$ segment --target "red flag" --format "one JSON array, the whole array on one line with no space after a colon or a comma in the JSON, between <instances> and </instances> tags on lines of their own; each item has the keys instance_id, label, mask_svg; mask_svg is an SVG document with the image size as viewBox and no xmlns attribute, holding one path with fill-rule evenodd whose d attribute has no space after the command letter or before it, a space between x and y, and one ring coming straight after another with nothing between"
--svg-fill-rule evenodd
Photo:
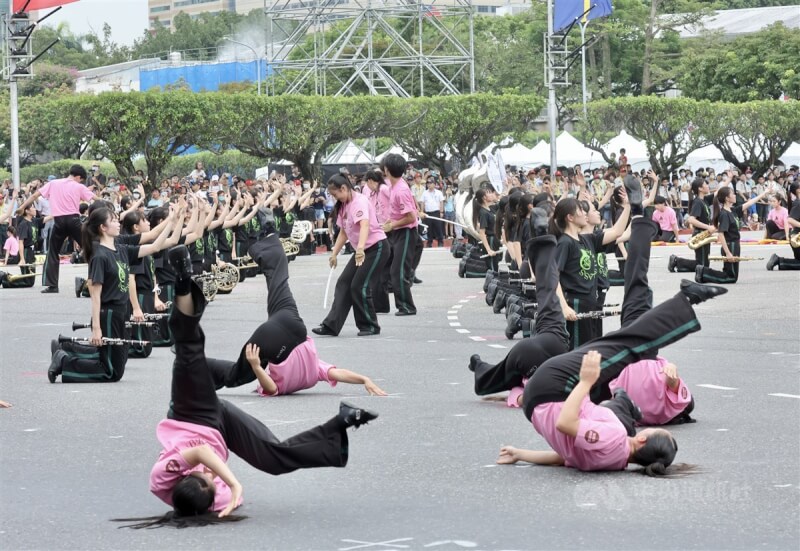
<instances>
[{"instance_id":1,"label":"red flag","mask_svg":"<svg viewBox=\"0 0 800 551\"><path fill-rule=\"evenodd\" d=\"M50 8L78 1L79 0L29 0L14 0L14 13L24 9L27 11ZM26 8L26 3L28 4Z\"/></svg>"}]
</instances>

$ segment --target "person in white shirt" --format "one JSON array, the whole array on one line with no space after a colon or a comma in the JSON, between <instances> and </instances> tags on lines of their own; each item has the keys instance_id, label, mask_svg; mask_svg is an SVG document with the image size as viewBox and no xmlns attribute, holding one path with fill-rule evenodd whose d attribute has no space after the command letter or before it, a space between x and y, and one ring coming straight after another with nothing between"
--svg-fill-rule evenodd
<instances>
[{"instance_id":1,"label":"person in white shirt","mask_svg":"<svg viewBox=\"0 0 800 551\"><path fill-rule=\"evenodd\" d=\"M431 216L440 218L444 218L444 197L441 191L435 188L435 182L432 178L427 181L427 189L422 193L421 202L426 216ZM432 248L434 239L436 239L439 247L444 247L444 239L443 222L436 220L426 218L425 223L429 226L427 246Z\"/></svg>"}]
</instances>

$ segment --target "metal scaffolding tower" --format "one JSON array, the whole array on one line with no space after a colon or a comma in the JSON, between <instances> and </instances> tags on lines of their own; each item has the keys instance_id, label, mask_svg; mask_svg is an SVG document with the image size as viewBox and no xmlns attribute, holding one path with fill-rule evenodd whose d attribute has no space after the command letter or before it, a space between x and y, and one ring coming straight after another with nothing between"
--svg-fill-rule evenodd
<instances>
[{"instance_id":1,"label":"metal scaffolding tower","mask_svg":"<svg viewBox=\"0 0 800 551\"><path fill-rule=\"evenodd\" d=\"M267 30L267 64L272 74L267 93L308 93L333 96L363 94L403 97L457 94L475 91L473 11L472 0L443 0L432 5L410 0L275 0L265 9Z\"/></svg>"}]
</instances>

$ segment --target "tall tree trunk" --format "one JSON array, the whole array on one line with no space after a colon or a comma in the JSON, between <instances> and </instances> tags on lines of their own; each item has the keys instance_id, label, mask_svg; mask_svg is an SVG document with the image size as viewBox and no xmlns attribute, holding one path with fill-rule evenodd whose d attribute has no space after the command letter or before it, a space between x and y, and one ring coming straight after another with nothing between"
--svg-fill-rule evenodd
<instances>
[{"instance_id":1,"label":"tall tree trunk","mask_svg":"<svg viewBox=\"0 0 800 551\"><path fill-rule=\"evenodd\" d=\"M603 92L603 97L612 97L612 65L610 41L608 33L604 33L602 40L602 58L603 84L602 88Z\"/></svg>"},{"instance_id":2,"label":"tall tree trunk","mask_svg":"<svg viewBox=\"0 0 800 551\"><path fill-rule=\"evenodd\" d=\"M643 64L641 90L641 95L648 95L653 85L651 74L651 70L653 43L655 39L656 27L656 19L660 0L651 0L650 14L645 32L645 40L643 58Z\"/></svg>"}]
</instances>

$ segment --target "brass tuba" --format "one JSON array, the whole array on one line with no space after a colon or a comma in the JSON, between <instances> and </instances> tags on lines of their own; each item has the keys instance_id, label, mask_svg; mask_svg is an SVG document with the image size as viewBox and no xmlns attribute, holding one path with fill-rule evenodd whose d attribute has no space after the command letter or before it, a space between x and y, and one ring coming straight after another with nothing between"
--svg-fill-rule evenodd
<instances>
[{"instance_id":1,"label":"brass tuba","mask_svg":"<svg viewBox=\"0 0 800 551\"><path fill-rule=\"evenodd\" d=\"M291 238L280 238L281 243L283 247L285 253L287 257L291 257L296 256L299 252L299 247L297 243Z\"/></svg>"},{"instance_id":2,"label":"brass tuba","mask_svg":"<svg viewBox=\"0 0 800 551\"><path fill-rule=\"evenodd\" d=\"M216 278L217 289L220 294L229 294L239 282L239 269L231 263L225 263L214 268Z\"/></svg>"},{"instance_id":3,"label":"brass tuba","mask_svg":"<svg viewBox=\"0 0 800 551\"><path fill-rule=\"evenodd\" d=\"M800 248L800 232L797 232L790 236L789 241L790 244L792 248Z\"/></svg>"},{"instance_id":4,"label":"brass tuba","mask_svg":"<svg viewBox=\"0 0 800 551\"><path fill-rule=\"evenodd\" d=\"M313 229L313 225L310 221L304 220L296 220L293 225L291 234L291 238L295 243L302 244L307 240Z\"/></svg>"},{"instance_id":5,"label":"brass tuba","mask_svg":"<svg viewBox=\"0 0 800 551\"><path fill-rule=\"evenodd\" d=\"M693 250L695 250L715 242L717 239L716 235L707 230L704 230L692 236L687 243L688 247Z\"/></svg>"}]
</instances>

